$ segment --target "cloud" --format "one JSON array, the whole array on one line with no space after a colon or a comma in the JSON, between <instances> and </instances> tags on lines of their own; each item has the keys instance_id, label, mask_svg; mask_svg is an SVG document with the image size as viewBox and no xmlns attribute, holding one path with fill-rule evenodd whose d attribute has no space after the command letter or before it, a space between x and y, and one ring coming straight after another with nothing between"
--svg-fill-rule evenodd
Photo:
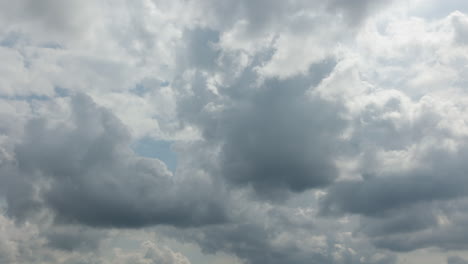
<instances>
[{"instance_id":1,"label":"cloud","mask_svg":"<svg viewBox=\"0 0 468 264\"><path fill-rule=\"evenodd\" d=\"M371 14L375 14L376 10L382 6L390 4L393 1L383 1L361 0L355 1L352 3L348 1L342 0L330 0L327 7L331 10L340 12L344 14L348 21L352 24L358 24L362 22L365 18Z\"/></svg>"},{"instance_id":2,"label":"cloud","mask_svg":"<svg viewBox=\"0 0 468 264\"><path fill-rule=\"evenodd\" d=\"M92 229L84 227L74 226L53 226L45 231L42 235L46 237L48 247L57 249L65 251L70 251L91 252L99 249L100 243L106 237L106 233L99 230Z\"/></svg>"},{"instance_id":3,"label":"cloud","mask_svg":"<svg viewBox=\"0 0 468 264\"><path fill-rule=\"evenodd\" d=\"M292 204L281 206L272 207L267 204L249 202L247 206L246 200L241 199L235 208L242 208L241 212L234 217L235 221L221 225L186 230L182 232L175 230L166 231L171 234L175 233L177 238L185 242L194 242L201 247L204 252L212 254L219 252L224 252L235 255L242 260L242 263L257 264L266 262L271 263L361 263L387 264L395 263L396 259L393 254L373 249L364 240L360 241L353 238L350 233L345 232L346 228L346 223L331 222L326 219L321 219L312 208L306 208L296 207Z\"/></svg>"},{"instance_id":4,"label":"cloud","mask_svg":"<svg viewBox=\"0 0 468 264\"><path fill-rule=\"evenodd\" d=\"M447 264L464 264L468 263L466 260L460 257L456 256L452 256L447 258Z\"/></svg>"},{"instance_id":5,"label":"cloud","mask_svg":"<svg viewBox=\"0 0 468 264\"><path fill-rule=\"evenodd\" d=\"M60 226L48 225L51 223L44 223L21 225L16 225L15 222L0 214L0 229L2 232L0 235L0 260L6 263L17 264L26 263L37 264L41 263L82 264L108 264L112 263L123 264L137 263L142 264L189 264L191 263L185 255L170 248L148 240L138 240L138 244L133 249L125 249L114 247L105 240L109 240L116 239L116 235L110 232L83 227L69 226ZM104 249L108 251L100 251Z\"/></svg>"},{"instance_id":6,"label":"cloud","mask_svg":"<svg viewBox=\"0 0 468 264\"><path fill-rule=\"evenodd\" d=\"M388 98L382 95L374 98L381 102L371 101L370 105L365 103L361 106L364 111L356 112L358 120L348 142L358 142L350 153L360 149L361 157L353 158L358 164L359 175L337 182L328 188L320 203L322 213L326 215L343 215L352 214L360 216L360 223L353 233L366 236L375 246L401 252L405 252L428 247L437 247L450 250L457 249L466 243L460 230L464 217L458 214L456 209L448 209L462 207L467 194L467 183L464 177L466 150L464 129L454 124L462 117L461 110L450 102L427 97L415 102L395 94Z\"/></svg>"},{"instance_id":7,"label":"cloud","mask_svg":"<svg viewBox=\"0 0 468 264\"><path fill-rule=\"evenodd\" d=\"M455 42L459 44L464 45L468 44L468 20L464 14L462 13L457 12L452 16L452 20L453 26L455 30Z\"/></svg>"},{"instance_id":8,"label":"cloud","mask_svg":"<svg viewBox=\"0 0 468 264\"><path fill-rule=\"evenodd\" d=\"M108 263L125 264L129 263L142 264L189 264L191 263L185 256L178 252L175 252L169 248L159 246L152 242L148 241L142 243L143 251L139 252L125 253L118 250L115 257L114 262L110 262Z\"/></svg>"},{"instance_id":9,"label":"cloud","mask_svg":"<svg viewBox=\"0 0 468 264\"><path fill-rule=\"evenodd\" d=\"M240 187L252 187L257 197L273 200L280 200L291 192L299 192L328 185L337 177L337 170L334 163L335 148L339 143L339 136L347 122L339 116L340 106L329 102L311 93L312 88L333 69L334 64L333 60L325 60L311 66L309 75L282 80L275 79L267 80L256 87L248 87L256 76L254 66L247 68L231 86L220 86L218 90L224 96L217 96L205 86L208 80L200 74L194 74L190 93L185 97L181 97L178 110L179 118L199 128L202 132L205 147L220 149L210 171L212 175L225 181L230 185ZM192 92L198 96L191 96Z\"/></svg>"},{"instance_id":10,"label":"cloud","mask_svg":"<svg viewBox=\"0 0 468 264\"><path fill-rule=\"evenodd\" d=\"M0 218L0 263L122 263L219 263L217 252L231 256L227 262L248 263L349 263L353 264L402 263L414 250L424 249L433 253L442 262L465 262L450 255L463 255L468 242L465 228L468 218L466 167L468 129L467 108L467 28L466 3L460 0L436 1L346 1L342 0L312 1L295 0L277 1L148 0L130 1L71 1L65 5L59 1L0 1L0 93L0 208L6 212ZM178 160L169 171L163 161L169 152ZM143 153L138 144L167 141L163 149L151 143ZM417 263L426 263L417 255Z\"/></svg>"},{"instance_id":11,"label":"cloud","mask_svg":"<svg viewBox=\"0 0 468 264\"><path fill-rule=\"evenodd\" d=\"M357 181L343 182L335 185L331 188L327 197L323 201L324 212L338 212L342 211L368 215L377 215L388 210L404 207L408 207L415 203L436 200L446 200L453 199L467 195L466 184L463 174L456 173L463 168L457 168L453 167L454 171L449 173L447 178L447 169L439 170L435 168L431 168L431 174L426 171L412 171L407 175L374 177L361 181Z\"/></svg>"},{"instance_id":12,"label":"cloud","mask_svg":"<svg viewBox=\"0 0 468 264\"><path fill-rule=\"evenodd\" d=\"M208 0L196 2L205 10L206 21L215 22L214 26L231 26L238 21L246 20L249 25L250 34L259 33L263 31L270 31L281 26L281 22L285 21L290 17L302 12L315 12L320 11L324 13L336 10L343 11L345 17L349 17L350 21L360 21L371 15L375 8L382 5L385 1L370 1L364 0L352 5L344 1L286 1L266 1L262 0L252 1L238 1L234 3L227 1L213 1Z\"/></svg>"},{"instance_id":13,"label":"cloud","mask_svg":"<svg viewBox=\"0 0 468 264\"><path fill-rule=\"evenodd\" d=\"M62 44L67 43L70 38L75 39L83 36L91 25L93 15L98 6L88 1L82 2L81 4L77 1L71 1L65 5L62 1L50 0L45 1L38 4L36 1L24 0L12 2L8 1L1 1L0 3L2 18L0 21L0 31L17 32L20 34L26 34L29 41L49 42L51 40Z\"/></svg>"},{"instance_id":14,"label":"cloud","mask_svg":"<svg viewBox=\"0 0 468 264\"><path fill-rule=\"evenodd\" d=\"M2 168L6 171L5 186L9 186L6 195L8 203L8 214L22 219L28 211L35 210L41 207L49 208L57 215L55 220L104 227L136 227L159 224L166 224L184 226L201 225L220 222L225 218L222 199L212 199L217 195L212 183L175 178L161 161L137 156L130 150L128 132L124 125L107 110L97 107L89 97L81 94L71 98L71 114L70 119L54 123L42 118L34 119L28 122L25 135L21 143L15 147L17 171L13 165Z\"/></svg>"},{"instance_id":15,"label":"cloud","mask_svg":"<svg viewBox=\"0 0 468 264\"><path fill-rule=\"evenodd\" d=\"M274 81L268 82L251 98L226 112L224 122L227 129L222 149L221 164L224 176L232 183L243 185L250 185L261 195L272 197L283 190L298 192L311 188L324 186L331 183L337 175L332 158L333 142L337 142L338 134L344 123L336 114L337 109L318 98L308 98L305 91L308 87L295 80L288 82Z\"/></svg>"}]
</instances>

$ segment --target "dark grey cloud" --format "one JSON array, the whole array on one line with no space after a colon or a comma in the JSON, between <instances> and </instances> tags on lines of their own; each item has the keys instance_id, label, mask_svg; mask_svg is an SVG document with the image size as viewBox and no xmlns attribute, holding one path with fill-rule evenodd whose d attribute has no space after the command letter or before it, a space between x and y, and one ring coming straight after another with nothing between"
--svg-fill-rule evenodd
<instances>
[{"instance_id":1,"label":"dark grey cloud","mask_svg":"<svg viewBox=\"0 0 468 264\"><path fill-rule=\"evenodd\" d=\"M468 222L468 218L464 211L467 206L466 198L449 201L441 201L429 203L421 205L415 205L408 209L395 210L381 218L367 218L361 219L361 227L367 237L376 247L383 248L398 252L406 252L424 248L435 247L444 250L464 250L468 244L467 233L464 227ZM392 223L396 223L398 228L392 228ZM379 232L370 232L372 229Z\"/></svg>"},{"instance_id":2,"label":"dark grey cloud","mask_svg":"<svg viewBox=\"0 0 468 264\"><path fill-rule=\"evenodd\" d=\"M14 258L12 250L10 245L8 245L8 241L0 241L0 261L4 263L10 263L12 262Z\"/></svg>"},{"instance_id":3,"label":"dark grey cloud","mask_svg":"<svg viewBox=\"0 0 468 264\"><path fill-rule=\"evenodd\" d=\"M41 118L32 120L27 124L26 133L21 143L15 147L17 172L13 167L5 173L2 180L8 187L5 193L8 203L8 213L18 218L25 217L26 213L42 205L56 213L56 221L79 223L92 226L111 227L136 227L159 224L183 226L203 225L223 221L225 216L223 201L211 182L172 176L163 163L156 159L138 157L130 149L128 132L121 122L107 110L97 107L91 99L84 95L77 95L71 98L71 118L65 122L54 123Z\"/></svg>"},{"instance_id":4,"label":"dark grey cloud","mask_svg":"<svg viewBox=\"0 0 468 264\"><path fill-rule=\"evenodd\" d=\"M437 213L430 204L423 204L425 205L411 206L406 210L392 210L375 217L361 217L360 222L360 226L356 233L361 233L371 237L384 236L390 234L401 234L415 232L436 226L437 226Z\"/></svg>"},{"instance_id":5,"label":"dark grey cloud","mask_svg":"<svg viewBox=\"0 0 468 264\"><path fill-rule=\"evenodd\" d=\"M179 112L180 118L194 124L202 130L206 142L220 147L219 159L212 170L212 174L225 180L231 185L252 188L258 197L276 200L280 200L291 192L299 192L328 185L337 177L337 170L334 165L335 151L340 143L339 136L347 123L340 115L341 107L330 103L311 93L311 89L321 81L335 67L332 59L311 66L309 74L285 80L271 79L266 81L258 88L249 87L257 76L254 71L255 65L245 70L237 81L228 86L218 88L224 97L215 96L207 87L206 80L201 75L197 75L192 84L193 91L179 103ZM205 111L208 104L224 104L221 111Z\"/></svg>"},{"instance_id":6,"label":"dark grey cloud","mask_svg":"<svg viewBox=\"0 0 468 264\"><path fill-rule=\"evenodd\" d=\"M350 140L360 147L358 151L366 153L360 169L362 178L358 180L344 180L336 183L327 189L327 193L320 201L322 214L332 216L351 214L359 215L360 219L359 227L353 232L358 236L362 235L368 238L375 246L399 252L405 252L428 247L436 247L444 249L460 249L466 246L466 233L461 230L466 218L461 213L468 191L468 183L465 175L467 150L464 138L458 139L455 133L446 127L439 125L446 118L443 114L428 110L409 122L405 120L398 121L385 120L381 118L387 111L373 107L371 118L367 117L369 113L365 111L365 125L355 130L357 137ZM399 166L385 167L385 159L376 156L384 151L396 153L404 153L412 143L427 147L422 151L418 151L402 156L412 160L411 167ZM427 145L426 141L435 138L448 138L459 142L455 150L435 144ZM369 131L373 132L376 127L372 123L383 124L382 129L370 134L369 138L362 137ZM386 133L393 134L387 142L382 142ZM403 106L399 106L390 111L400 112Z\"/></svg>"},{"instance_id":7,"label":"dark grey cloud","mask_svg":"<svg viewBox=\"0 0 468 264\"><path fill-rule=\"evenodd\" d=\"M52 226L43 232L41 235L44 236L47 241L47 246L56 249L67 251L92 252L99 250L101 240L107 237L107 235L105 231L79 226Z\"/></svg>"},{"instance_id":8,"label":"dark grey cloud","mask_svg":"<svg viewBox=\"0 0 468 264\"><path fill-rule=\"evenodd\" d=\"M378 1L372 0L359 0L355 1L337 0L331 0L327 2L328 4L328 8L333 11L337 11L345 16L346 19L354 25L358 25L360 23L368 16L375 13L378 9L382 7L391 3L393 1L377 0Z\"/></svg>"},{"instance_id":9,"label":"dark grey cloud","mask_svg":"<svg viewBox=\"0 0 468 264\"><path fill-rule=\"evenodd\" d=\"M274 233L260 226L248 224L236 224L231 226L224 226L220 228L214 228L207 230L202 234L209 239L199 240L196 242L202 246L205 251L210 253L214 253L221 250L228 252L233 253L240 258L246 263L250 264L271 263L275 264L278 263L327 263L327 256L322 254L311 251L309 252L300 250L299 246L292 244L288 244L281 246L273 246L270 240L274 239Z\"/></svg>"},{"instance_id":10,"label":"dark grey cloud","mask_svg":"<svg viewBox=\"0 0 468 264\"><path fill-rule=\"evenodd\" d=\"M339 183L331 187L327 196L322 203L324 213L346 212L374 216L395 208L409 208L410 205L421 202L429 202L435 200L448 200L467 195L468 189L464 173L458 170L454 171L455 175L447 175L445 170L438 170L434 167L432 171L416 172L413 174L402 176L373 177L362 181L350 181Z\"/></svg>"},{"instance_id":11,"label":"dark grey cloud","mask_svg":"<svg viewBox=\"0 0 468 264\"><path fill-rule=\"evenodd\" d=\"M416 204L429 203L435 201L447 201L466 196L468 192L468 182L465 176L466 166L464 159L468 154L468 149L462 135L461 139L451 128L442 125L448 117L443 114L432 109L425 109L415 112L413 118L409 119L408 106L400 95L396 94L387 98L383 97L377 103L368 103L352 122L353 134L344 148L349 156L358 153L364 156L359 171L362 177L356 180L344 180L332 186L327 190L328 194L324 198L321 205L324 213L350 213L368 216L381 216L390 211L405 208L410 208ZM412 164L408 167L403 166L386 167L382 153L402 153L402 157L407 157ZM435 144L429 144L434 140L453 140L458 142L455 149ZM411 151L410 148L419 145L425 149ZM393 115L399 118L388 118Z\"/></svg>"},{"instance_id":12,"label":"dark grey cloud","mask_svg":"<svg viewBox=\"0 0 468 264\"><path fill-rule=\"evenodd\" d=\"M79 16L75 16L77 9L75 9L80 7L77 3L66 4L61 1L51 0L41 1L43 2L31 1L18 1L22 2L21 9L24 13L24 18L31 18L43 24L45 28L57 30L67 32L65 31L73 30L73 27L79 25L74 25L74 19L79 18Z\"/></svg>"},{"instance_id":13,"label":"dark grey cloud","mask_svg":"<svg viewBox=\"0 0 468 264\"><path fill-rule=\"evenodd\" d=\"M429 228L423 232L419 233L399 235L390 235L372 238L372 241L374 245L380 248L388 249L397 252L407 252L423 248L435 247L450 250L463 250L467 247L466 231L460 226L449 228L433 228L432 234Z\"/></svg>"},{"instance_id":14,"label":"dark grey cloud","mask_svg":"<svg viewBox=\"0 0 468 264\"><path fill-rule=\"evenodd\" d=\"M69 1L66 3L62 1L52 0L47 0L39 2L28 0L21 0L19 1L0 1L0 11L1 16L0 23L0 28L9 31L24 33L28 33L28 37L32 35L38 39L45 38L49 38L49 40L62 40L78 36L82 33L87 30L92 21L89 16L94 12L94 7L89 1ZM36 35L38 33L42 33L42 36Z\"/></svg>"},{"instance_id":15,"label":"dark grey cloud","mask_svg":"<svg viewBox=\"0 0 468 264\"><path fill-rule=\"evenodd\" d=\"M293 1L281 1L277 0L271 1L262 0L248 1L243 0L234 2L230 1L216 1L208 0L206 1L200 1L201 7L204 10L204 14L215 21L218 25L216 26L223 28L229 28L239 21L244 20L248 23L248 34L260 33L271 28L271 24L279 23L284 20L287 15L301 7L306 7L305 3L301 0L294 4Z\"/></svg>"},{"instance_id":16,"label":"dark grey cloud","mask_svg":"<svg viewBox=\"0 0 468 264\"><path fill-rule=\"evenodd\" d=\"M274 207L270 209L251 203L242 207L242 214L236 216L235 221L221 225L184 230L184 232L170 230L169 234L184 242L194 242L201 247L204 252L212 254L219 252L224 252L235 255L247 264L274 263L289 263L300 264L304 263L357 264L387 264L396 263L395 255L377 251L363 244L358 243L340 233L344 229L342 224L321 219L313 214L298 214L295 208L289 207Z\"/></svg>"},{"instance_id":17,"label":"dark grey cloud","mask_svg":"<svg viewBox=\"0 0 468 264\"><path fill-rule=\"evenodd\" d=\"M460 257L456 256L451 256L447 258L447 264L467 264L468 262L468 261Z\"/></svg>"},{"instance_id":18,"label":"dark grey cloud","mask_svg":"<svg viewBox=\"0 0 468 264\"><path fill-rule=\"evenodd\" d=\"M225 113L224 127L227 131L223 144L221 161L222 165L223 175L231 182L242 185L250 185L260 194L271 198L285 190L299 192L311 188L324 186L331 183L338 174L333 164L333 144L338 141L338 133L345 123L336 114L339 110L317 98L308 98L304 92L306 87L294 82L271 81L266 83L256 95L249 101L243 101L237 106Z\"/></svg>"},{"instance_id":19,"label":"dark grey cloud","mask_svg":"<svg viewBox=\"0 0 468 264\"><path fill-rule=\"evenodd\" d=\"M184 44L187 46L183 49L187 53L179 54L181 62L180 63L186 64L188 68L194 68L200 70L212 70L216 63L220 52L217 47L219 40L219 32L206 28L194 28L196 29L189 30L184 33L186 41Z\"/></svg>"},{"instance_id":20,"label":"dark grey cloud","mask_svg":"<svg viewBox=\"0 0 468 264\"><path fill-rule=\"evenodd\" d=\"M32 183L30 178L26 175L20 174L14 164L10 164L10 162L4 162L0 168L1 174L1 180L0 194L5 197L8 208L8 214L15 216L18 220L23 221L30 217L32 217L34 213L41 208L41 202L36 198L37 194L37 190Z\"/></svg>"},{"instance_id":21,"label":"dark grey cloud","mask_svg":"<svg viewBox=\"0 0 468 264\"><path fill-rule=\"evenodd\" d=\"M201 6L208 21L213 21L214 23L210 25L216 28L230 28L240 21L247 22L248 27L246 32L247 36L255 38L258 34L269 33L285 25L293 16L306 13L317 14L319 13L331 15L330 19L339 20L343 17L348 26L356 26L379 9L391 3L393 1L380 1L361 0L352 2L341 0L319 1L306 1L302 0L296 1L282 1L276 0L272 1L264 0L244 1L219 1L205 0L200 2ZM317 25L308 25L312 27Z\"/></svg>"},{"instance_id":22,"label":"dark grey cloud","mask_svg":"<svg viewBox=\"0 0 468 264\"><path fill-rule=\"evenodd\" d=\"M107 261L108 252L101 252L102 241L110 234L105 228L139 228L157 225L171 237L198 245L207 254L222 252L236 256L246 264L273 263L388 264L397 262L396 253L431 247L447 250L465 250L468 244L466 237L468 181L465 176L467 152L463 108L435 100L433 108L405 97L404 91L383 96L387 87L411 86L414 71L408 69L408 76L394 76L410 58L396 50L413 51L413 37L398 24L404 15L390 13L376 22L368 20L393 1L297 0L273 0L117 1L109 5L102 1L0 1L0 55L19 65L15 69L7 63L3 87L15 94L17 85L25 95L2 98L2 102L23 101L32 112L22 111L20 121L0 104L0 206L21 227L34 226L38 240L31 244L0 235L0 263L108 263L117 259L123 263L190 263L187 259L171 250L151 245L136 253L125 253ZM446 21L433 23L411 18L401 22L425 28L414 32L422 35L430 49L420 48L418 67L463 75L451 68L452 61L463 69L464 59L460 51L467 42L466 17L454 12ZM144 134L154 140L163 134L171 138L178 163L172 174L159 159L139 157L130 147L133 142L128 129L114 116L122 113L132 124L147 126ZM66 90L84 88L114 110L101 109L88 96L57 92L56 85ZM69 116L63 120L46 108L56 100L71 102ZM344 76L337 88L333 80L340 67L347 63L353 64L355 77ZM46 96L38 98L28 95L37 85ZM416 70L428 86L441 84ZM430 30L444 31L441 41L431 38ZM446 263L467 263L462 258L450 257ZM316 88L344 90L344 95L321 90ZM437 55L428 64L423 57L433 53ZM461 7L465 5L451 0L446 5ZM433 48L445 41L442 49ZM448 96L444 101L456 101Z\"/></svg>"},{"instance_id":23,"label":"dark grey cloud","mask_svg":"<svg viewBox=\"0 0 468 264\"><path fill-rule=\"evenodd\" d=\"M452 16L452 21L451 21L455 31L454 39L456 43L463 45L467 45L468 43L468 19L464 16L459 13Z\"/></svg>"}]
</instances>

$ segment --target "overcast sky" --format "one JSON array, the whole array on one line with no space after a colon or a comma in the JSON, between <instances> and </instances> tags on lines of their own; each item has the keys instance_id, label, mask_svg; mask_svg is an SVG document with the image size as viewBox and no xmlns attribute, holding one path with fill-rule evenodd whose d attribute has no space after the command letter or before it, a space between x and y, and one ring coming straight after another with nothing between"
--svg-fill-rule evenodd
<instances>
[{"instance_id":1,"label":"overcast sky","mask_svg":"<svg viewBox=\"0 0 468 264\"><path fill-rule=\"evenodd\" d=\"M447 264L468 264L468 40L468 2L464 0L62 0L0 0L0 263L10 264Z\"/></svg>"}]
</instances>

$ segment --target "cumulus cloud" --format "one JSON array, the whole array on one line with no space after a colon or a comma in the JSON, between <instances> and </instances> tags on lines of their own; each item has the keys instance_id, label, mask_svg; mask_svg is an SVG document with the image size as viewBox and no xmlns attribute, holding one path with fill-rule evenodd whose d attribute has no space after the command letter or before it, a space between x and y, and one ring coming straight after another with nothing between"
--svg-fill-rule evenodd
<instances>
[{"instance_id":1,"label":"cumulus cloud","mask_svg":"<svg viewBox=\"0 0 468 264\"><path fill-rule=\"evenodd\" d=\"M161 247L150 241L146 241L142 243L143 251L135 253L126 253L119 250L116 251L115 258L112 263L125 264L129 263L142 264L189 264L191 263L185 256L178 252L175 252L169 248L165 247Z\"/></svg>"},{"instance_id":2,"label":"cumulus cloud","mask_svg":"<svg viewBox=\"0 0 468 264\"><path fill-rule=\"evenodd\" d=\"M173 250L169 247L160 245L153 241L147 240L143 240L137 245L136 249L128 250L117 247L111 248L100 240L115 237L108 232L84 227L70 226L52 226L44 223L40 224L16 225L14 222L3 215L0 215L0 230L2 230L0 237L0 260L11 264L29 263L33 264L40 263L93 264L108 264L112 263L125 264L133 263L146 264L190 264L191 262L181 253ZM105 256L101 255L99 250L105 247L108 251Z\"/></svg>"},{"instance_id":3,"label":"cumulus cloud","mask_svg":"<svg viewBox=\"0 0 468 264\"><path fill-rule=\"evenodd\" d=\"M171 230L167 232L177 234L182 241L196 243L207 253L226 252L237 255L245 263L255 264L260 263L360 263L395 263L396 259L394 254L373 249L365 240L355 239L350 233L346 232L346 223L331 222L326 219L321 219L313 208L298 206L297 201L281 206L272 207L265 203L255 203L251 202L245 206L245 200L241 199L235 208L243 208L234 216L235 221L213 227L186 230L182 232Z\"/></svg>"},{"instance_id":4,"label":"cumulus cloud","mask_svg":"<svg viewBox=\"0 0 468 264\"><path fill-rule=\"evenodd\" d=\"M262 90L251 99L226 113L226 126L228 130L222 149L221 164L224 175L230 181L237 184L246 185L250 184L257 192L267 196L274 196L276 191L289 190L296 192L303 191L310 188L323 186L331 183L337 175L333 162L333 146L338 140L338 134L344 122L336 114L336 108L316 98L310 98L301 90L300 85L293 81L284 83L278 82L267 82ZM321 113L315 116L310 113Z\"/></svg>"},{"instance_id":5,"label":"cumulus cloud","mask_svg":"<svg viewBox=\"0 0 468 264\"><path fill-rule=\"evenodd\" d=\"M109 112L96 106L90 98L84 95L76 95L71 100L71 113L70 119L54 123L43 118L33 119L26 126L26 132L21 144L16 145L14 165L5 166L3 179L8 187L5 191L8 203L8 214L23 219L27 212L43 207L51 209L56 213L57 221L74 222L95 226L136 227L157 224L172 224L185 226L214 223L224 220L224 212L222 199L212 199L216 192L210 182L194 181L190 179L176 179L160 160L136 156L129 147L129 135L122 123ZM189 193L183 188L191 188Z\"/></svg>"},{"instance_id":6,"label":"cumulus cloud","mask_svg":"<svg viewBox=\"0 0 468 264\"><path fill-rule=\"evenodd\" d=\"M185 264L194 263L331 263L376 264L405 263L406 257L416 258L418 263L444 262L463 263L468 236L464 228L468 220L468 183L465 177L468 133L467 6L464 1L368 1L327 0L247 1L178 0L98 1L0 1L0 85L0 210L0 263L143 263ZM146 142L164 142L164 150L152 143L150 152L139 152L139 147ZM421 248L437 256L437 260L415 255ZM162 160L169 156L174 157L170 171Z\"/></svg>"},{"instance_id":7,"label":"cumulus cloud","mask_svg":"<svg viewBox=\"0 0 468 264\"><path fill-rule=\"evenodd\" d=\"M43 235L47 241L47 246L53 248L66 251L78 251L87 252L99 249L100 243L106 236L105 232L98 230L83 227L75 226L54 226L46 230L45 230Z\"/></svg>"}]
</instances>

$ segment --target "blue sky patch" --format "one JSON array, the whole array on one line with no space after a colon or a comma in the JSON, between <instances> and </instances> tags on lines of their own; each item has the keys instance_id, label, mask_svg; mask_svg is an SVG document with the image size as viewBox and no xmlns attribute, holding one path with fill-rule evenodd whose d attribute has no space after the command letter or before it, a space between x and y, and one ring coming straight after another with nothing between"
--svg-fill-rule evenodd
<instances>
[{"instance_id":1,"label":"blue sky patch","mask_svg":"<svg viewBox=\"0 0 468 264\"><path fill-rule=\"evenodd\" d=\"M135 143L133 147L134 150L138 155L151 158L156 158L164 162L170 171L175 172L177 165L177 156L175 152L171 149L172 141L159 140L155 140L150 138L143 138Z\"/></svg>"}]
</instances>

